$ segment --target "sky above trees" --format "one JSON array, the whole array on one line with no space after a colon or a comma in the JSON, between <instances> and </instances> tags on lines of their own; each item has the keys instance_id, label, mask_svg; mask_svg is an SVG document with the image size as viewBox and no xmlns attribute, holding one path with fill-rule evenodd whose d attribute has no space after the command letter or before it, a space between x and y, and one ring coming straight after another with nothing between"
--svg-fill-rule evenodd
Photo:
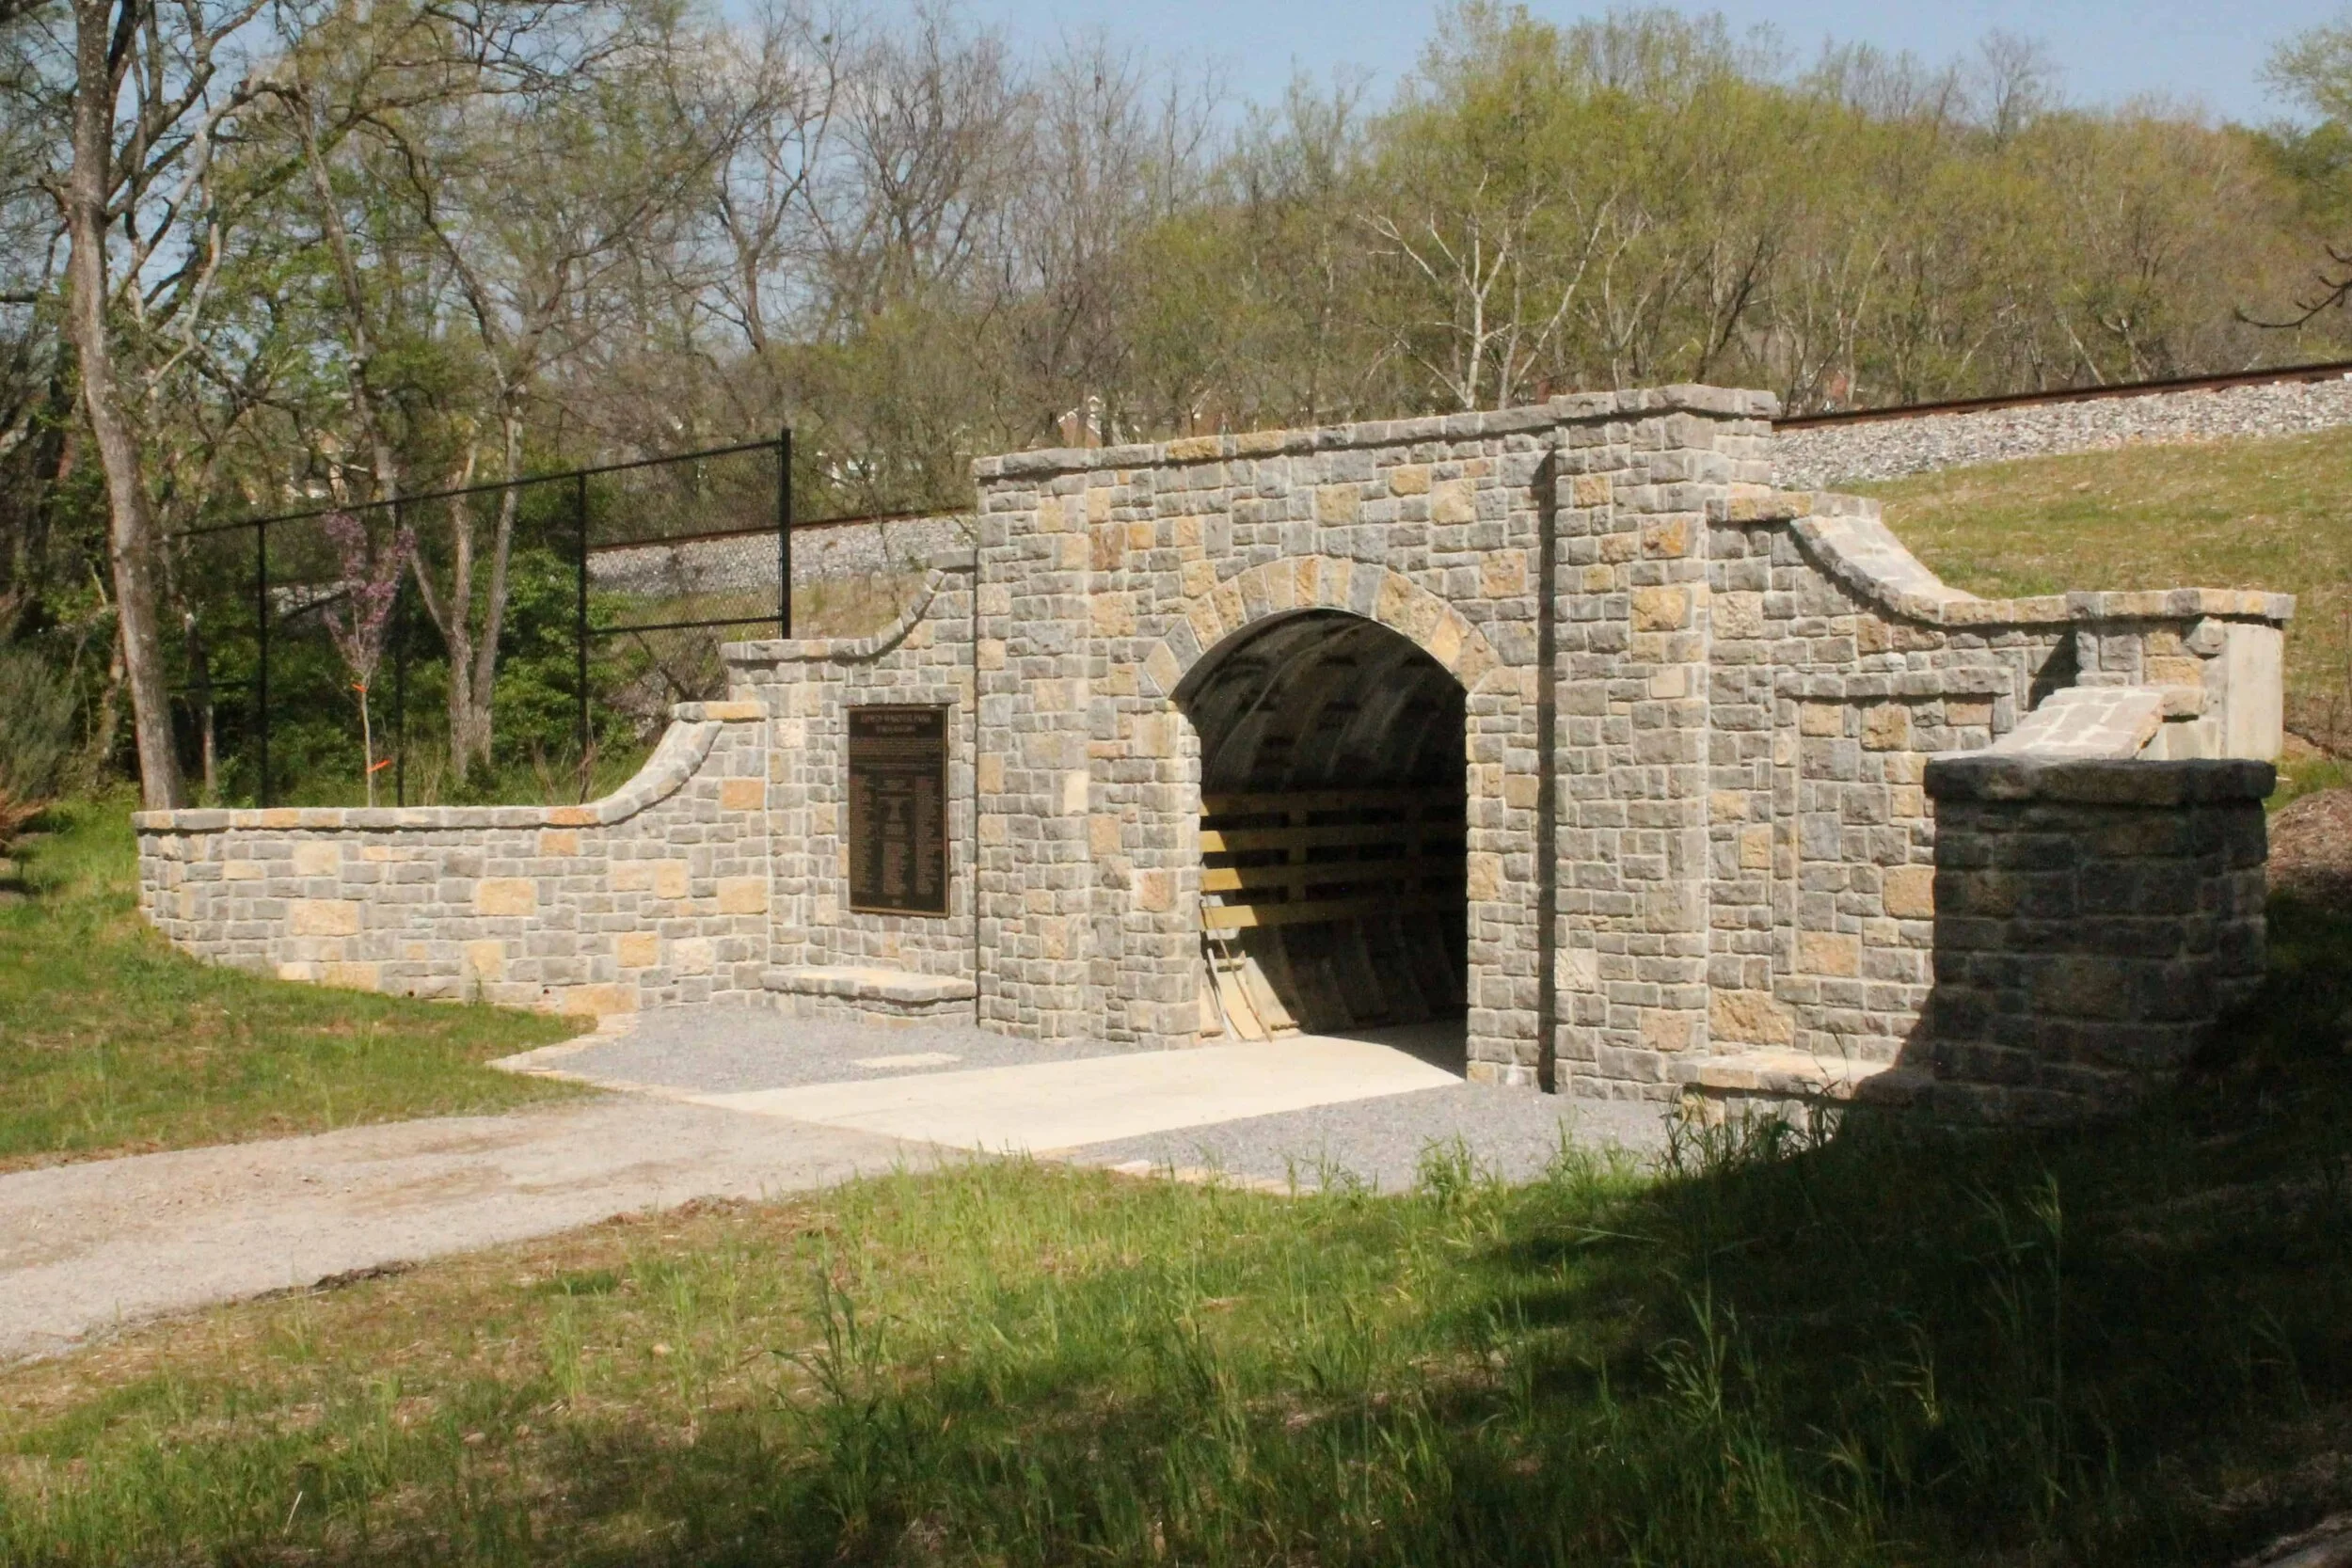
<instances>
[{"instance_id":1,"label":"sky above trees","mask_svg":"<svg viewBox=\"0 0 2352 1568\"><path fill-rule=\"evenodd\" d=\"M1807 62L1826 40L1913 53L1938 65L1973 54L1987 32L2001 31L2041 41L2061 71L2060 90L2070 100L2110 105L2148 92L2199 102L2217 118L2259 124L2291 113L2259 80L2263 63L2279 42L2344 13L2344 0L1961 0L1947 5L1880 0L1726 0L1677 9L1720 13L1739 30L1767 24L1777 32L1796 64ZM1217 64L1235 98L1266 103L1279 96L1295 69L1320 78L1333 71L1371 72L1375 87L1390 87L1417 65L1438 12L1431 0L969 0L964 14L1001 28L1019 43L1047 49L1062 33L1100 27L1115 41L1173 60ZM1544 20L1564 23L1606 15L1609 5L1546 2L1530 8Z\"/></svg>"}]
</instances>

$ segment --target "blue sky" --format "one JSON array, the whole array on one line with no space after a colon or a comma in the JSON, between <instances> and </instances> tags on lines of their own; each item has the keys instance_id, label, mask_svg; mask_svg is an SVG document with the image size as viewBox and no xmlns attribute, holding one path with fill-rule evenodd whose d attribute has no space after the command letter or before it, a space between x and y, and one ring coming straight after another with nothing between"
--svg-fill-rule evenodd
<instances>
[{"instance_id":1,"label":"blue sky","mask_svg":"<svg viewBox=\"0 0 2352 1568\"><path fill-rule=\"evenodd\" d=\"M2280 118L2284 107L2268 97L2256 77L2273 45L2294 33L2346 14L2346 0L1960 0L1931 5L1869 0L1727 0L1683 9L1721 11L1737 30L1770 23L1800 57L1810 55L1825 37L1907 50L1938 63L1969 52L1986 32L1997 28L2042 40L2064 67L2062 91L2075 102L2106 103L2152 90L2200 103L2218 117L2256 122ZM958 8L966 17L997 24L1023 45L1049 44L1064 30L1100 26L1118 40L1174 60L1218 62L1230 89L1241 98L1266 102L1279 94L1295 66L1321 79L1336 67L1368 70L1379 92L1412 66L1438 13L1431 0L966 0ZM1599 13L1608 7L1534 0L1529 8L1555 21Z\"/></svg>"}]
</instances>

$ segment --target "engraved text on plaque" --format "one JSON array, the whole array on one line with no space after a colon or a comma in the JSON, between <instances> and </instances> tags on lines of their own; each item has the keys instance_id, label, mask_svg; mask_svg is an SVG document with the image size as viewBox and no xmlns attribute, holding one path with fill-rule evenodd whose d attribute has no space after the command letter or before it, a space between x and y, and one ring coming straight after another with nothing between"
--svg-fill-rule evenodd
<instances>
[{"instance_id":1,"label":"engraved text on plaque","mask_svg":"<svg viewBox=\"0 0 2352 1568\"><path fill-rule=\"evenodd\" d=\"M947 708L934 706L850 706L848 714L850 900L853 911L941 915L947 913L946 800Z\"/></svg>"}]
</instances>

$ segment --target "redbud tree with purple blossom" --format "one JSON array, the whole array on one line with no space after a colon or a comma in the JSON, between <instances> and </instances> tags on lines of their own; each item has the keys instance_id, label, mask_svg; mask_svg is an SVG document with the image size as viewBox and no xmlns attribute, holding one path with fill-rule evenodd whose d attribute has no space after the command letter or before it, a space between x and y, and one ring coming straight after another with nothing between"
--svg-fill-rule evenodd
<instances>
[{"instance_id":1,"label":"redbud tree with purple blossom","mask_svg":"<svg viewBox=\"0 0 2352 1568\"><path fill-rule=\"evenodd\" d=\"M382 551L376 549L363 523L346 512L331 512L321 518L322 526L340 553L344 594L322 611L332 641L345 665L358 703L362 723L363 764L368 804L374 805L377 765L373 753L368 687L382 660L390 616L406 565L415 549L414 531L403 525Z\"/></svg>"}]
</instances>

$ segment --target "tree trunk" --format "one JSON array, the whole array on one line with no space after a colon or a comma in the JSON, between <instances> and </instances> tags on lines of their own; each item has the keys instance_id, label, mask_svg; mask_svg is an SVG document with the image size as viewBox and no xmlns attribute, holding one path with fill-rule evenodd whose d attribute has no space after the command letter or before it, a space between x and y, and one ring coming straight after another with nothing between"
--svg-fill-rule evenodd
<instances>
[{"instance_id":1,"label":"tree trunk","mask_svg":"<svg viewBox=\"0 0 2352 1568\"><path fill-rule=\"evenodd\" d=\"M157 616L154 531L140 468L138 440L123 407L108 330L109 289L104 247L113 158L113 114L117 87L108 54L112 0L75 0L76 81L72 103L72 159L66 201L70 256L70 331L78 358L86 414L101 459L110 503L109 554L116 592L120 650L132 706L144 806L164 810L183 804L183 791L173 739Z\"/></svg>"},{"instance_id":2,"label":"tree trunk","mask_svg":"<svg viewBox=\"0 0 2352 1568\"><path fill-rule=\"evenodd\" d=\"M490 766L494 733L493 699L502 625L509 591L509 567L520 491L511 484L500 493L498 519L494 537L485 609L470 682L466 683L470 702L467 736L474 759L486 768ZM521 420L510 412L504 421L504 470L511 480L520 458Z\"/></svg>"}]
</instances>

